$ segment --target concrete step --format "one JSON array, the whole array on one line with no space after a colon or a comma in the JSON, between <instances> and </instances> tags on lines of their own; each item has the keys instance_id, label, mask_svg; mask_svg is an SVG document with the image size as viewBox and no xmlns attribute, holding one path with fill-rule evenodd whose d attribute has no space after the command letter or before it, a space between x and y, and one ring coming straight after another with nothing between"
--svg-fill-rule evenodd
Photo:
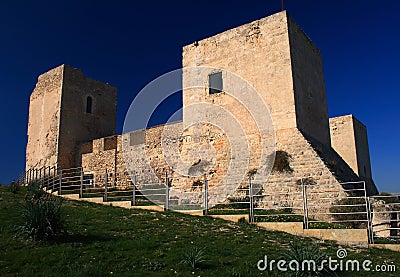
<instances>
[{"instance_id":1,"label":"concrete step","mask_svg":"<svg viewBox=\"0 0 400 277\"><path fill-rule=\"evenodd\" d=\"M175 212L179 212L179 213L192 215L197 216L202 216L203 214L203 210L174 210Z\"/></svg>"},{"instance_id":2,"label":"concrete step","mask_svg":"<svg viewBox=\"0 0 400 277\"><path fill-rule=\"evenodd\" d=\"M60 195L64 198L66 198L72 200L78 200L79 198L79 194L67 194L63 195Z\"/></svg>"},{"instance_id":3,"label":"concrete step","mask_svg":"<svg viewBox=\"0 0 400 277\"><path fill-rule=\"evenodd\" d=\"M163 206L153 205L151 206L131 206L132 209L140 209L144 210L159 211L164 211L164 207Z\"/></svg>"},{"instance_id":4,"label":"concrete step","mask_svg":"<svg viewBox=\"0 0 400 277\"><path fill-rule=\"evenodd\" d=\"M90 197L88 198L79 198L76 200L83 201L89 202L102 204L103 202L103 197Z\"/></svg>"},{"instance_id":5,"label":"concrete step","mask_svg":"<svg viewBox=\"0 0 400 277\"><path fill-rule=\"evenodd\" d=\"M132 201L114 201L110 202L103 202L104 205L107 205L115 207L128 208L128 209L132 207L131 202Z\"/></svg>"}]
</instances>

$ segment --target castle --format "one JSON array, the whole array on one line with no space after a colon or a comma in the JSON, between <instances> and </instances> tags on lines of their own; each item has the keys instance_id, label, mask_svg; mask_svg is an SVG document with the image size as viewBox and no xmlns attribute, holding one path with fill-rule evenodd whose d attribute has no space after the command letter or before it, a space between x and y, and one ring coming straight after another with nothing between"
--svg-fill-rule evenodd
<instances>
[{"instance_id":1,"label":"castle","mask_svg":"<svg viewBox=\"0 0 400 277\"><path fill-rule=\"evenodd\" d=\"M117 135L116 126L117 89L107 84L85 77L81 71L64 64L39 76L36 86L30 97L26 170L45 166L56 165L61 168L82 167L84 174L92 176L95 183L100 181L105 169L112 174L116 185L127 182L130 171L134 170L139 182L148 182L150 169L159 177L169 172L173 177L174 173L163 154L162 135L167 125L171 138L166 142L178 149L186 162L194 167L200 162L204 162L210 180L219 180L228 173L227 169L233 158L228 154L232 149L230 138L214 125L206 125L185 127L185 121L192 116L189 106L201 102L220 106L236 115L249 141L249 164L246 170L258 169L259 156L263 146L258 135L254 133L255 126L246 109L242 108L224 91L229 84L227 72L232 72L247 81L255 90L266 104L273 124L276 150L287 154L290 170L272 171L262 189L291 194L290 186L295 186L299 179L304 178L318 184L329 184L338 193L326 192L329 198L341 193L341 182L365 181L368 194L376 194L377 190L372 178L366 127L352 115L329 118L327 106L321 52L286 12L283 11L183 47L183 82L193 77L185 73L185 68L206 67L210 68L207 74L201 74L196 78L207 87L217 86L217 89L199 88L183 89L183 121ZM214 149L214 158L199 160L193 149L200 149L202 145L211 145ZM129 163L133 168L127 169L125 153L127 149L131 153ZM177 176L172 185L185 185L183 179ZM145 149L148 161L144 161L139 149ZM251 111L261 115L268 111ZM254 104L252 99L246 99L250 105Z\"/></svg>"}]
</instances>

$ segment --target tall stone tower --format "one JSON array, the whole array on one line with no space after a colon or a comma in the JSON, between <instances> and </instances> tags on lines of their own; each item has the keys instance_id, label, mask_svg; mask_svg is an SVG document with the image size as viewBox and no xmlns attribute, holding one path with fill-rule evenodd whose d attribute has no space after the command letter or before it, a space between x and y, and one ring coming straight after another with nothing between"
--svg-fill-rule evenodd
<instances>
[{"instance_id":1,"label":"tall stone tower","mask_svg":"<svg viewBox=\"0 0 400 277\"><path fill-rule=\"evenodd\" d=\"M28 141L26 151L26 169L52 165L56 164L64 168L70 168L80 165L80 155L78 147L80 143L98 138L116 134L116 113L117 89L107 84L85 77L82 72L67 65L61 65L39 76L36 86L30 97L28 132Z\"/></svg>"},{"instance_id":2,"label":"tall stone tower","mask_svg":"<svg viewBox=\"0 0 400 277\"><path fill-rule=\"evenodd\" d=\"M310 178L319 184L331 184L352 181L366 181L368 194L375 194L377 190L371 175L367 137L365 127L352 117L345 117L329 120L327 104L322 59L320 51L289 15L283 11L193 43L183 48L183 67L211 67L215 69L206 76L198 77L205 87L214 87L213 89L199 88L183 90L183 119L189 117L191 113L185 112L185 107L202 102L220 105L233 114L239 114L238 119L247 131L256 130L249 117L240 118L245 112L238 103L229 99L229 71L248 81L265 102L271 115L276 135L276 148L288 153L291 158L292 173L272 173L264 190L279 191L282 187L282 179L289 180L294 186L299 178ZM256 142L251 141L250 154L257 152L260 147ZM182 80L194 78L184 71ZM254 156L250 156L250 161L254 160Z\"/></svg>"},{"instance_id":3,"label":"tall stone tower","mask_svg":"<svg viewBox=\"0 0 400 277\"><path fill-rule=\"evenodd\" d=\"M233 72L249 82L262 97L270 110L276 131L295 128L326 145L330 145L330 132L324 80L322 60L320 51L287 13L284 11L224 32L184 47L183 52L183 67L206 66L220 68L227 71ZM199 91L185 90L183 96L184 107L198 101L212 102L219 97L217 93L212 94L205 91L200 97L193 95ZM224 83L224 74L221 74L220 84Z\"/></svg>"}]
</instances>

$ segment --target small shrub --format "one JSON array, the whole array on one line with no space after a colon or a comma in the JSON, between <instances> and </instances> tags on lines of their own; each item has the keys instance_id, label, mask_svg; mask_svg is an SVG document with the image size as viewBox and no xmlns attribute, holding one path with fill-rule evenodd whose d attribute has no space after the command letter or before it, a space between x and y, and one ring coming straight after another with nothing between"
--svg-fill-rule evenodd
<instances>
[{"instance_id":1,"label":"small shrub","mask_svg":"<svg viewBox=\"0 0 400 277\"><path fill-rule=\"evenodd\" d=\"M192 188L193 190L200 189L203 187L203 182L200 180L195 180L197 181L193 181L192 186Z\"/></svg>"},{"instance_id":2,"label":"small shrub","mask_svg":"<svg viewBox=\"0 0 400 277\"><path fill-rule=\"evenodd\" d=\"M296 240L289 243L289 250L283 254L283 259L288 261L295 260L298 262L300 269L299 271L293 272L293 276L320 276L324 273L328 272L328 270L320 271L318 267L321 265L323 260L327 260L327 254L320 250L320 246L314 241L310 242L306 240ZM302 271L302 261L310 261L311 260L315 262L315 269L312 264L311 266L305 265Z\"/></svg>"},{"instance_id":3,"label":"small shrub","mask_svg":"<svg viewBox=\"0 0 400 277\"><path fill-rule=\"evenodd\" d=\"M157 258L161 258L165 256L165 254L163 250L161 249L157 249L154 253L154 254Z\"/></svg>"},{"instance_id":4,"label":"small shrub","mask_svg":"<svg viewBox=\"0 0 400 277\"><path fill-rule=\"evenodd\" d=\"M239 218L237 223L240 225L244 225L248 224L248 223L245 218L246 217L242 217L240 218Z\"/></svg>"},{"instance_id":5,"label":"small shrub","mask_svg":"<svg viewBox=\"0 0 400 277\"><path fill-rule=\"evenodd\" d=\"M11 193L16 194L20 189L20 184L17 182L13 181L10 185L10 188L9 189Z\"/></svg>"},{"instance_id":6,"label":"small shrub","mask_svg":"<svg viewBox=\"0 0 400 277\"><path fill-rule=\"evenodd\" d=\"M365 199L361 198L342 198L334 203L335 206L331 206L329 210L336 221L341 221L339 224L346 226L349 226L353 228L366 228L366 214Z\"/></svg>"},{"instance_id":7,"label":"small shrub","mask_svg":"<svg viewBox=\"0 0 400 277\"><path fill-rule=\"evenodd\" d=\"M274 164L272 170L274 172L282 172L280 173L289 172L287 173L293 172L293 170L290 166L290 163L291 155L284 151L278 150L276 152Z\"/></svg>"},{"instance_id":8,"label":"small shrub","mask_svg":"<svg viewBox=\"0 0 400 277\"><path fill-rule=\"evenodd\" d=\"M308 178L298 179L296 183L298 185L307 185L307 186L311 185L315 185L317 184L314 178L312 177L306 177Z\"/></svg>"},{"instance_id":9,"label":"small shrub","mask_svg":"<svg viewBox=\"0 0 400 277\"><path fill-rule=\"evenodd\" d=\"M36 240L44 240L54 236L63 232L64 228L63 219L61 213L62 199L49 195L38 198L26 196L23 208L22 215L23 223L17 227L17 235L22 236Z\"/></svg>"},{"instance_id":10,"label":"small shrub","mask_svg":"<svg viewBox=\"0 0 400 277\"><path fill-rule=\"evenodd\" d=\"M251 177L252 178L256 173L257 175L257 169L255 168L251 169L247 172L247 177Z\"/></svg>"},{"instance_id":11,"label":"small shrub","mask_svg":"<svg viewBox=\"0 0 400 277\"><path fill-rule=\"evenodd\" d=\"M35 199L39 199L46 195L47 193L44 191L39 183L30 183L27 187L28 194L33 198Z\"/></svg>"},{"instance_id":12,"label":"small shrub","mask_svg":"<svg viewBox=\"0 0 400 277\"><path fill-rule=\"evenodd\" d=\"M200 248L195 246L195 247L190 248L183 253L183 257L181 261L181 263L185 264L189 266L193 269L195 269L201 263L205 261L205 253L203 248Z\"/></svg>"}]
</instances>

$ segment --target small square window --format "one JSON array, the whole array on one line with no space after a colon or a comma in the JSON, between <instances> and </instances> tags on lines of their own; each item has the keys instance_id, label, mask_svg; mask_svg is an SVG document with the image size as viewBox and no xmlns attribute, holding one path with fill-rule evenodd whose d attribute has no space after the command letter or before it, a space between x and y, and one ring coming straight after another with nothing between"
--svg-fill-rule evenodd
<instances>
[{"instance_id":1,"label":"small square window","mask_svg":"<svg viewBox=\"0 0 400 277\"><path fill-rule=\"evenodd\" d=\"M223 91L223 87L222 72L218 72L209 75L209 94L213 94L222 92Z\"/></svg>"}]
</instances>

